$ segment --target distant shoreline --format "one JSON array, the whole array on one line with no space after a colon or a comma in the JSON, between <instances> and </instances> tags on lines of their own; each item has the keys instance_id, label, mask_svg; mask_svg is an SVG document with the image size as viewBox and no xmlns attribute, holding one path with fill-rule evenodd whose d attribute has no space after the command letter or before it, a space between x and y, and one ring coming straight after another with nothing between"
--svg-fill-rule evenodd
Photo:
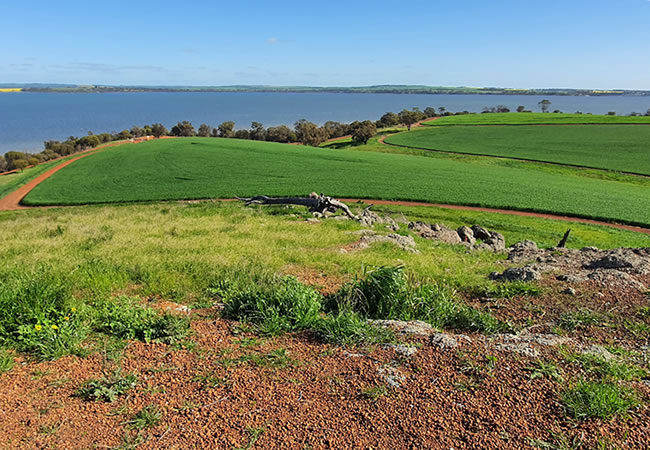
<instances>
[{"instance_id":1,"label":"distant shoreline","mask_svg":"<svg viewBox=\"0 0 650 450\"><path fill-rule=\"evenodd\" d=\"M544 89L481 88L471 87L448 87L397 85L390 85L355 87L313 87L291 86L216 86L212 87L188 86L121 86L99 85L69 85L1 84L0 91L18 90L25 93L131 93L152 92L161 93L165 92L200 93L210 92L229 93L307 93L378 94L419 94L442 95L519 95L542 96L650 96L650 90L618 90L562 89L558 88Z\"/></svg>"}]
</instances>

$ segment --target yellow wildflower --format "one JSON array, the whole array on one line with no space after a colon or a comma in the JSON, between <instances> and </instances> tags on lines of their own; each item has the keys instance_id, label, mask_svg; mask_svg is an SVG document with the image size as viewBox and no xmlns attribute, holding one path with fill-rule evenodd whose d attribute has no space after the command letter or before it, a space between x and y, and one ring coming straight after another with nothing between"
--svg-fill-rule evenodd
<instances>
[{"instance_id":1,"label":"yellow wildflower","mask_svg":"<svg viewBox=\"0 0 650 450\"><path fill-rule=\"evenodd\" d=\"M65 321L69 321L70 317L69 319L69 316L65 316L64 319Z\"/></svg>"},{"instance_id":2,"label":"yellow wildflower","mask_svg":"<svg viewBox=\"0 0 650 450\"><path fill-rule=\"evenodd\" d=\"M58 329L58 326L54 324L50 326L52 327L51 328L55 330Z\"/></svg>"},{"instance_id":3,"label":"yellow wildflower","mask_svg":"<svg viewBox=\"0 0 650 450\"><path fill-rule=\"evenodd\" d=\"M71 312L74 312L72 313L76 312L76 308L74 307L72 307L71 310Z\"/></svg>"},{"instance_id":4,"label":"yellow wildflower","mask_svg":"<svg viewBox=\"0 0 650 450\"><path fill-rule=\"evenodd\" d=\"M36 331L40 331L42 328L42 326L37 324L36 326L35 324L35 329Z\"/></svg>"}]
</instances>

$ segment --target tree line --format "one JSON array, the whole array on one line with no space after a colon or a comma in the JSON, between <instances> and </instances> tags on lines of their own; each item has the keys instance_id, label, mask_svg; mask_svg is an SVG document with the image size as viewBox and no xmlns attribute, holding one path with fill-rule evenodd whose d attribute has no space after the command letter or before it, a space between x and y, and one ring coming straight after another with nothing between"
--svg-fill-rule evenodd
<instances>
[{"instance_id":1,"label":"tree line","mask_svg":"<svg viewBox=\"0 0 650 450\"><path fill-rule=\"evenodd\" d=\"M410 129L413 124L426 118L436 116L436 109L429 107L422 111L418 108L406 109L398 113L387 112L377 121L366 120L347 123L328 121L321 126L304 119L298 120L292 128L282 125L265 128L261 122L252 121L250 129L235 129L234 121L226 121L214 127L204 123L196 129L190 121L180 121L169 130L160 123L142 126L134 126L129 130L123 130L117 133L89 134L80 138L72 136L63 141L49 140L44 142L44 150L39 153L32 153L16 151L9 151L4 156L0 155L0 172L19 170L55 159L71 155L109 142L133 139L149 136L160 138L165 136L182 137L189 137L193 136L244 139L285 143L298 143L310 146L317 146L330 139L349 135L354 142L362 144L377 134L377 129L403 125ZM440 107L441 114L445 115L445 109Z\"/></svg>"}]
</instances>

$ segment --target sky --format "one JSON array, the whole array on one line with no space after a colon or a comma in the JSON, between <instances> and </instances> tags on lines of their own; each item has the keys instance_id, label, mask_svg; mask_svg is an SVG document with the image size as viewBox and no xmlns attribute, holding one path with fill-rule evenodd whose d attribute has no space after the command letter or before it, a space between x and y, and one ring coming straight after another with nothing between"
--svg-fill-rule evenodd
<instances>
[{"instance_id":1,"label":"sky","mask_svg":"<svg viewBox=\"0 0 650 450\"><path fill-rule=\"evenodd\" d=\"M425 2L367 1L185 1L26 1L6 0L0 4L0 83L58 83L126 85L185 85L206 86L252 84L284 86L360 86L382 84L417 84L435 86L462 86L536 88L650 89L650 0L429 0Z\"/></svg>"}]
</instances>

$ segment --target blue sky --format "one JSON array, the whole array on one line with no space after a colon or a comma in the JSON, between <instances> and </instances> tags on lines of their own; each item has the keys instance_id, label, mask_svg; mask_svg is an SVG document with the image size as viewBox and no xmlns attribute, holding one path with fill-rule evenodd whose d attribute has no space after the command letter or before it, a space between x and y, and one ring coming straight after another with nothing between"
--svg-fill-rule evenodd
<instances>
[{"instance_id":1,"label":"blue sky","mask_svg":"<svg viewBox=\"0 0 650 450\"><path fill-rule=\"evenodd\" d=\"M199 85L255 84L334 86L384 84L417 84L455 86L550 87L650 89L650 0L431 0L424 2L368 1L198 1L194 2L84 1L27 1L0 5L0 82L47 82L92 84Z\"/></svg>"}]
</instances>

